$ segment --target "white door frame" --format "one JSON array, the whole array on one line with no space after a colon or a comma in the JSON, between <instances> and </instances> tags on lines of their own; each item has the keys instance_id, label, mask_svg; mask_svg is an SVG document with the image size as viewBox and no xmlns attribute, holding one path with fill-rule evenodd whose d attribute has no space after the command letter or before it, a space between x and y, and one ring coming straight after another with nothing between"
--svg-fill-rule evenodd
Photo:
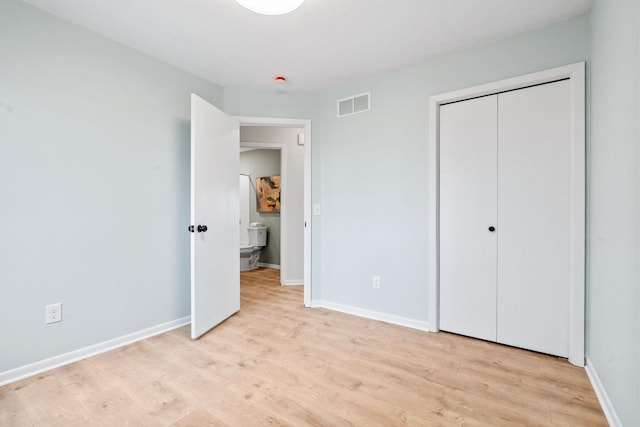
<instances>
[{"instance_id":1,"label":"white door frame","mask_svg":"<svg viewBox=\"0 0 640 427\"><path fill-rule=\"evenodd\" d=\"M428 307L430 332L439 332L439 147L439 105L550 82L562 79L569 79L571 86L572 131L571 150L571 172L570 267L569 300L569 361L576 366L584 366L585 318L585 62L580 62L556 68L464 89L431 96L429 100L428 197Z\"/></svg>"},{"instance_id":2,"label":"white door frame","mask_svg":"<svg viewBox=\"0 0 640 427\"><path fill-rule=\"evenodd\" d=\"M312 236L311 205L311 157L312 153L311 138L311 120L305 119L275 118L259 117L237 116L240 126L265 126L294 127L303 129L304 141L304 222L305 226L304 231L304 306L311 307L312 277L312 249L311 240Z\"/></svg>"}]
</instances>

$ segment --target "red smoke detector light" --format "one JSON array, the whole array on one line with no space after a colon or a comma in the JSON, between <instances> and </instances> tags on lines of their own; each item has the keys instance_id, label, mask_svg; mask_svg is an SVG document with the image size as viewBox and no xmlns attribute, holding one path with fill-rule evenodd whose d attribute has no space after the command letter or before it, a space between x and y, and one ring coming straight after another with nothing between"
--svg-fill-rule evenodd
<instances>
[{"instance_id":1,"label":"red smoke detector light","mask_svg":"<svg viewBox=\"0 0 640 427\"><path fill-rule=\"evenodd\" d=\"M281 75L279 75L275 77L275 82L281 84L286 82L286 77Z\"/></svg>"}]
</instances>

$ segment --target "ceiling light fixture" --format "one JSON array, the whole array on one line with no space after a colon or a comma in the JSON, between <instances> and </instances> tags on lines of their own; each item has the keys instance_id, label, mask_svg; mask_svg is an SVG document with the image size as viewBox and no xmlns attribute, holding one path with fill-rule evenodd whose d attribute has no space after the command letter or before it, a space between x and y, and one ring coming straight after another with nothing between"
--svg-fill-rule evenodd
<instances>
[{"instance_id":1,"label":"ceiling light fixture","mask_svg":"<svg viewBox=\"0 0 640 427\"><path fill-rule=\"evenodd\" d=\"M257 13L267 15L282 15L291 12L301 6L304 0L234 0L239 4L248 9Z\"/></svg>"}]
</instances>

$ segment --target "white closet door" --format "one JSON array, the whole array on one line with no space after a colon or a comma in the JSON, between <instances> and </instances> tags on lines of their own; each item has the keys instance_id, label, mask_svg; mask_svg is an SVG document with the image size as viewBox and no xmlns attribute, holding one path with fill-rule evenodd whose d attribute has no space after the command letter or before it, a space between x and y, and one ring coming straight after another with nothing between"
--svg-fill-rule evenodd
<instances>
[{"instance_id":1,"label":"white closet door","mask_svg":"<svg viewBox=\"0 0 640 427\"><path fill-rule=\"evenodd\" d=\"M496 233L489 231L489 226L495 226L497 199L497 155L496 151L497 129L497 96L493 95L462 102L440 106L440 325L443 330L488 340L496 341Z\"/></svg>"},{"instance_id":2,"label":"white closet door","mask_svg":"<svg viewBox=\"0 0 640 427\"><path fill-rule=\"evenodd\" d=\"M568 319L570 205L571 137L570 85L568 81L562 81L498 94L498 249L497 342L561 356L568 356Z\"/></svg>"}]
</instances>

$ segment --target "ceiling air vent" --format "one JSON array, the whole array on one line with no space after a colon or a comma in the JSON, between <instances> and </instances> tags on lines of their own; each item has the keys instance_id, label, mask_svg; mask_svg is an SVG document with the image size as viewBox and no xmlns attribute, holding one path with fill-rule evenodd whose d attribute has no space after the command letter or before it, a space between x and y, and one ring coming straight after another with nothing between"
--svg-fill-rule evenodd
<instances>
[{"instance_id":1,"label":"ceiling air vent","mask_svg":"<svg viewBox=\"0 0 640 427\"><path fill-rule=\"evenodd\" d=\"M352 97L342 99L337 101L337 117L342 117L371 110L370 109L370 92L361 94L352 96Z\"/></svg>"}]
</instances>

